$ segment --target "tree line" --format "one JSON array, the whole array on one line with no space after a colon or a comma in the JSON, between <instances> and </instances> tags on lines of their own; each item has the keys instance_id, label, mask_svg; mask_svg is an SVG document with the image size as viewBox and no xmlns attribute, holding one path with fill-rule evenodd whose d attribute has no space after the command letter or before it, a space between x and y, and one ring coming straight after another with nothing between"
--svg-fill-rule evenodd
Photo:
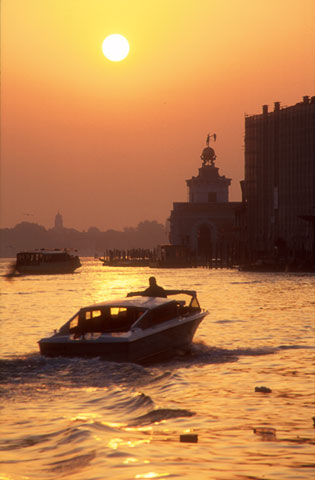
<instances>
[{"instance_id":1,"label":"tree line","mask_svg":"<svg viewBox=\"0 0 315 480\"><path fill-rule=\"evenodd\" d=\"M80 231L70 228L54 228L48 229L36 223L26 222L22 222L11 228L0 229L0 256L10 258L15 257L16 253L24 250L66 248L76 250L83 256L102 256L106 250L113 249L127 250L128 249L150 249L154 248L159 244L168 243L168 240L165 227L156 221L150 221L146 220L141 222L135 227L125 227L122 231L110 229L106 231L102 231L95 227L91 227L86 231Z\"/></svg>"}]
</instances>

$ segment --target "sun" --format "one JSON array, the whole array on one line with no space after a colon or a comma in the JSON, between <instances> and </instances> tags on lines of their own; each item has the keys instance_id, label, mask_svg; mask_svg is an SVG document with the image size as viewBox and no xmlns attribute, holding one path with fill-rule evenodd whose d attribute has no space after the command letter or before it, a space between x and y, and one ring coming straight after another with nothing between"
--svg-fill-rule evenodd
<instances>
[{"instance_id":1,"label":"sun","mask_svg":"<svg viewBox=\"0 0 315 480\"><path fill-rule=\"evenodd\" d=\"M124 59L128 55L130 47L128 42L126 38L119 34L112 34L105 38L102 45L102 49L105 56L108 60L118 62Z\"/></svg>"}]
</instances>

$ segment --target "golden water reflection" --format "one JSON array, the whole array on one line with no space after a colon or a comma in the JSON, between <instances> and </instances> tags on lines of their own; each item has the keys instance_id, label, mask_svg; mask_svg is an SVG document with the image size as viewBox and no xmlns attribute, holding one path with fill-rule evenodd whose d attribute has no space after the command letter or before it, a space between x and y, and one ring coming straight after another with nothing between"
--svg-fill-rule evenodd
<instances>
[{"instance_id":1,"label":"golden water reflection","mask_svg":"<svg viewBox=\"0 0 315 480\"><path fill-rule=\"evenodd\" d=\"M143 479L160 478L164 478L170 476L170 473L163 473L149 472L147 473L141 474L137 474L135 477L135 479Z\"/></svg>"},{"instance_id":2,"label":"golden water reflection","mask_svg":"<svg viewBox=\"0 0 315 480\"><path fill-rule=\"evenodd\" d=\"M70 418L70 421L75 422L79 422L77 421L88 423L93 423L95 420L96 419L100 418L100 414L96 413L89 412L87 415L87 413L81 414L80 413Z\"/></svg>"},{"instance_id":3,"label":"golden water reflection","mask_svg":"<svg viewBox=\"0 0 315 480\"><path fill-rule=\"evenodd\" d=\"M130 464L134 464L140 461L138 458L133 457L129 457L127 458L122 462L127 465ZM151 462L148 460L141 460L141 462L145 464L149 464Z\"/></svg>"},{"instance_id":4,"label":"golden water reflection","mask_svg":"<svg viewBox=\"0 0 315 480\"><path fill-rule=\"evenodd\" d=\"M13 400L3 404L2 441L5 451L2 469L3 480L55 478L47 469L52 463L52 452L59 465L69 468L62 478L103 478L105 469L109 477L137 479L174 477L207 480L255 478L260 468L270 478L285 480L298 477L304 480L310 478L314 456L313 433L314 397L313 378L314 277L287 275L251 275L238 272L195 269L184 271L115 270L87 260L81 274L60 278L22 278L6 285L1 320L7 333L0 338L2 357L24 356L2 364L8 372L5 384L1 385ZM178 286L196 289L202 306L209 310L210 314L197 330L191 356L154 366L112 365L96 360L43 360L38 357L37 340L60 326L82 306L115 297L124 297L128 291L144 289L150 274L156 275L159 284L167 288ZM182 444L179 436L184 433L198 434L198 445ZM159 416L141 418L158 407L171 415L155 422ZM194 416L181 417L171 416L178 410L194 412ZM271 393L255 392L256 386L270 387ZM98 451L96 460L90 462L91 451ZM79 464L81 473L74 473Z\"/></svg>"},{"instance_id":5,"label":"golden water reflection","mask_svg":"<svg viewBox=\"0 0 315 480\"><path fill-rule=\"evenodd\" d=\"M120 447L125 446L132 447L130 448L136 447L140 445L147 444L151 443L151 439L137 440L124 440L120 438L112 438L107 444L108 447L114 449L112 450L116 450Z\"/></svg>"}]
</instances>

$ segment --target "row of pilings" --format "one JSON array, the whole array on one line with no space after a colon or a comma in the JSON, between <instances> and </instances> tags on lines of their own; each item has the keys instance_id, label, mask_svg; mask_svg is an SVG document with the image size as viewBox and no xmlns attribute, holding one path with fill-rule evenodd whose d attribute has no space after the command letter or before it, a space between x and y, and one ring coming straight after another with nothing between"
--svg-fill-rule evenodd
<instances>
[{"instance_id":1,"label":"row of pilings","mask_svg":"<svg viewBox=\"0 0 315 480\"><path fill-rule=\"evenodd\" d=\"M121 249L106 249L103 256L98 258L104 265L113 266L124 266L128 267L147 266L159 268L193 268L200 267L212 269L226 268L253 271L260 271L315 272L315 262L314 255L303 253L299 251L290 252L286 255L267 255L260 252L249 252L245 244L236 243L219 243L212 248L210 247L207 251L195 252L186 251L184 255L181 250L179 257L176 248L172 256L166 257L161 256L161 252L160 248L150 249L134 248L125 250Z\"/></svg>"},{"instance_id":2,"label":"row of pilings","mask_svg":"<svg viewBox=\"0 0 315 480\"><path fill-rule=\"evenodd\" d=\"M193 252L188 252L184 255L176 256L162 257L159 248L153 249L142 249L138 248L122 250L120 249L108 249L104 251L104 255L98 259L105 265L112 266L140 266L163 267L181 267L192 268L196 267L213 268L237 268L239 264L240 256L235 245L222 245L218 244L216 247L207 251L195 253Z\"/></svg>"}]
</instances>

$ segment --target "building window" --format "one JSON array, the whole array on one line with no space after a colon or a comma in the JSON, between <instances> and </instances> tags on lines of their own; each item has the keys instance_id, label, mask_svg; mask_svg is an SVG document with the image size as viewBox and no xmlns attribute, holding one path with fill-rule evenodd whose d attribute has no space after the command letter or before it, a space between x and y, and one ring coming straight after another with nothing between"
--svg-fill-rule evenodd
<instances>
[{"instance_id":1,"label":"building window","mask_svg":"<svg viewBox=\"0 0 315 480\"><path fill-rule=\"evenodd\" d=\"M215 202L217 201L216 192L208 192L208 202Z\"/></svg>"}]
</instances>

